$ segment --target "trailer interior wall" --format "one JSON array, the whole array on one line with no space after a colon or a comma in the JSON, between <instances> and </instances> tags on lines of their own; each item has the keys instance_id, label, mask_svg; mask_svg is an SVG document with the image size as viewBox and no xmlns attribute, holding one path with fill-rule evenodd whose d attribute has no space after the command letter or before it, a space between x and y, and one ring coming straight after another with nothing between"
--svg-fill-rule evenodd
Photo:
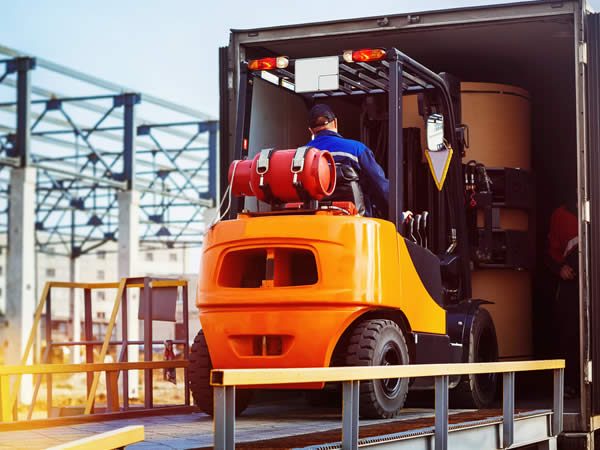
<instances>
[{"instance_id":1,"label":"trailer interior wall","mask_svg":"<svg viewBox=\"0 0 600 450\"><path fill-rule=\"evenodd\" d=\"M359 33L353 35L310 38L310 27L302 39L266 42L243 47L247 59L272 55L286 55L292 58L310 57L340 54L348 48L387 47L394 46L435 71L452 73L464 81L504 83L519 86L529 91L532 99L532 150L536 192L536 205L531 226L535 231L537 253L533 291L534 309L534 333L536 356L553 356L553 349L548 345L554 332L551 323L551 306L554 294L552 281L543 263L549 218L553 210L570 197L575 197L577 184L574 41L573 15L567 14L549 17L444 27ZM348 137L359 138L359 130L342 122L342 132ZM300 119L294 114L296 126L306 129L305 118ZM348 111L356 110L356 104L348 105ZM294 123L285 123L284 128L294 127Z\"/></svg>"}]
</instances>

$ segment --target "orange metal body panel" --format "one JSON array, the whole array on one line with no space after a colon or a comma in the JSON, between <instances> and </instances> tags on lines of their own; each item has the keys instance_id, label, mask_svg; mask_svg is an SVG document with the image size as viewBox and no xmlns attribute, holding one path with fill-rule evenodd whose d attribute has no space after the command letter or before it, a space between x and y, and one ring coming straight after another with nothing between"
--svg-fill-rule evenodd
<instances>
[{"instance_id":1,"label":"orange metal body panel","mask_svg":"<svg viewBox=\"0 0 600 450\"><path fill-rule=\"evenodd\" d=\"M396 231L392 223L383 220L353 216L313 215L283 215L267 217L244 217L219 223L206 235L197 298L201 321L214 368L287 367L323 367L329 365L334 348L345 329L364 312L379 308L393 308L402 310L414 331L445 334L445 311L430 297L415 270L403 239ZM219 272L240 269L235 267L224 267L223 260L228 252L260 248L294 248L311 251L315 256L319 281L312 285L279 287L267 282L259 287L226 287L219 284ZM252 339L256 336L279 336L282 342L280 354L273 356L253 354Z\"/></svg>"},{"instance_id":2,"label":"orange metal body panel","mask_svg":"<svg viewBox=\"0 0 600 450\"><path fill-rule=\"evenodd\" d=\"M228 309L209 311L201 314L201 322L207 341L214 368L274 368L297 367L327 367L337 340L350 323L365 311L365 306L328 308L317 305L306 307L296 305L276 307L241 307L234 310ZM272 356L252 356L252 336L273 335L284 336L282 355ZM286 389L301 388L321 388L322 384L313 384L289 385L281 386ZM268 386L269 390L279 386Z\"/></svg>"}]
</instances>

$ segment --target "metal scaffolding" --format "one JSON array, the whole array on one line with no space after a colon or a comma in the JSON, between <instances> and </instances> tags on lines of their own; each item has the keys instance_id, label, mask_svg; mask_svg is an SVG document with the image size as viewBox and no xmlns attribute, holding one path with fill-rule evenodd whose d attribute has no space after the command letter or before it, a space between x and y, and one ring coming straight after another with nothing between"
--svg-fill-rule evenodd
<instances>
[{"instance_id":1,"label":"metal scaffolding","mask_svg":"<svg viewBox=\"0 0 600 450\"><path fill-rule=\"evenodd\" d=\"M94 251L104 244L118 239L118 193L125 191L137 191L139 195L140 244L143 248L197 246L201 244L204 230L204 211L215 204L216 194L217 122L201 112L98 79L42 59L21 55L16 51L0 46L0 53L8 57L0 61L0 233L7 233L10 186L10 171L14 168L36 167L36 191L35 222L37 250L74 258Z\"/></svg>"}]
</instances>

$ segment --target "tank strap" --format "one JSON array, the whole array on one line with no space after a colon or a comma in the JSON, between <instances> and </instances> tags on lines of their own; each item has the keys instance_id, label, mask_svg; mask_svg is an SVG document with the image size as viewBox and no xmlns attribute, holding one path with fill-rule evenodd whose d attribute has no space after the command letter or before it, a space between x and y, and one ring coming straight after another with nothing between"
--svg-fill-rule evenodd
<instances>
[{"instance_id":1,"label":"tank strap","mask_svg":"<svg viewBox=\"0 0 600 450\"><path fill-rule=\"evenodd\" d=\"M311 147L307 146L303 146L296 149L294 157L292 161L291 170L293 174L293 182L294 186L298 186L298 173L302 172L304 168L305 158L306 154Z\"/></svg>"},{"instance_id":2,"label":"tank strap","mask_svg":"<svg viewBox=\"0 0 600 450\"><path fill-rule=\"evenodd\" d=\"M313 147L307 146L304 146L297 148L294 157L292 161L291 170L293 177L292 182L295 189L297 193L299 198L305 203L310 202L310 197L304 188L301 181L298 180L298 174L304 170L305 159L306 153Z\"/></svg>"},{"instance_id":3,"label":"tank strap","mask_svg":"<svg viewBox=\"0 0 600 450\"><path fill-rule=\"evenodd\" d=\"M275 151L275 148L268 148L260 151L259 157L257 162L256 171L260 176L259 183L259 187L263 192L265 196L265 200L271 204L273 198L271 190L269 186L264 184L264 175L268 172L270 163L270 159Z\"/></svg>"},{"instance_id":4,"label":"tank strap","mask_svg":"<svg viewBox=\"0 0 600 450\"><path fill-rule=\"evenodd\" d=\"M260 151L259 157L257 162L256 171L261 177L261 186L262 184L264 175L269 169L270 159L275 148L268 148Z\"/></svg>"}]
</instances>

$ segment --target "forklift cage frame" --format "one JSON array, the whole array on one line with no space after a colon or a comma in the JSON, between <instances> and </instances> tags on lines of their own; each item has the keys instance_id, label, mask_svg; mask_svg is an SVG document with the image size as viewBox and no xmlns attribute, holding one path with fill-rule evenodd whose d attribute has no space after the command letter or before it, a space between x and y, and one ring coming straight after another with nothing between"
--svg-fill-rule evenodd
<instances>
[{"instance_id":1,"label":"forklift cage frame","mask_svg":"<svg viewBox=\"0 0 600 450\"><path fill-rule=\"evenodd\" d=\"M464 191L462 162L463 142L458 136L461 111L460 104L460 84L454 77L445 73L437 74L431 70L395 48L385 49L386 58L380 61L348 63L339 55L339 71L340 86L337 91L330 91L302 94L307 102L320 98L361 95L388 94L388 119L389 125L388 146L389 210L387 219L395 224L396 229L402 233L405 183L403 169L404 151L402 127L403 119L402 95L432 93L436 96L435 103L445 118L444 133L454 150L448 173L448 178L443 189L434 201L438 223L436 240L438 252L444 252L448 232L455 229L458 254L461 262L460 283L463 292L459 299L471 298L470 250L465 214L458 213L465 206L462 200ZM249 70L248 61L241 61L240 66L240 78L234 151L234 160L246 159L248 155L253 85L253 78L265 78L260 70L255 71ZM294 92L294 59L290 59L288 68L270 70L268 74L277 77L277 86ZM228 218L233 220L243 205L236 199L232 199L232 207ZM352 68L355 63L359 69Z\"/></svg>"}]
</instances>

